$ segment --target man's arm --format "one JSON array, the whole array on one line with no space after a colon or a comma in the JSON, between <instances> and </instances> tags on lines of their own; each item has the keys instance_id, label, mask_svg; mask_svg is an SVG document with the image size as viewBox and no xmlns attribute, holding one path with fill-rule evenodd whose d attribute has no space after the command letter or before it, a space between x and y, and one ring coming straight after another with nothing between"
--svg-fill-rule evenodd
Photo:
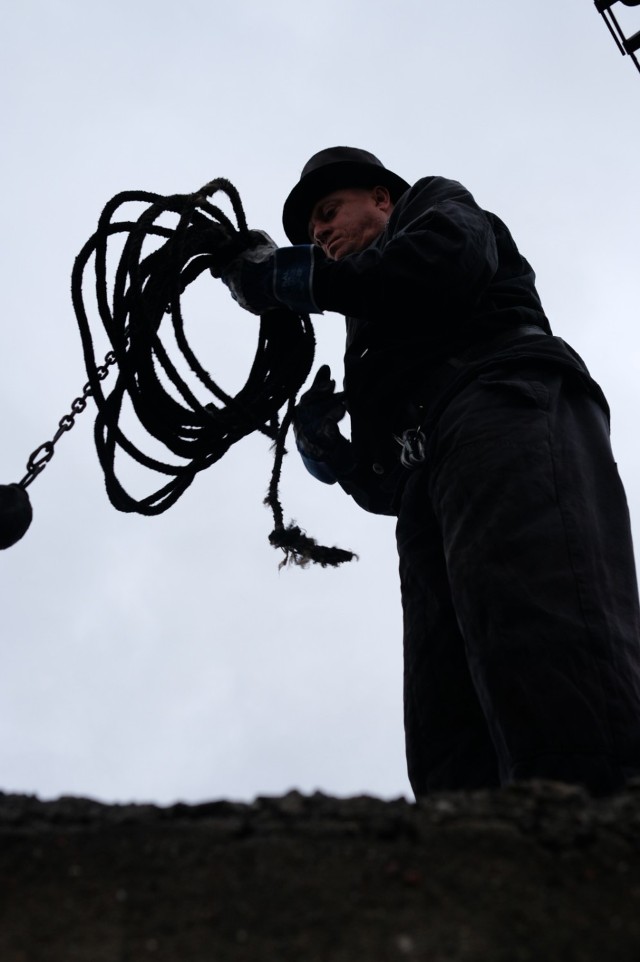
<instances>
[{"instance_id":1,"label":"man's arm","mask_svg":"<svg viewBox=\"0 0 640 962\"><path fill-rule=\"evenodd\" d=\"M408 312L414 313L419 303L435 313L461 310L474 304L489 284L498 267L498 255L492 223L461 184L441 178L425 178L404 195L392 214L387 228L379 240L362 252L349 255L336 262L319 256L314 265L313 288L315 300L322 308L373 321Z\"/></svg>"},{"instance_id":2,"label":"man's arm","mask_svg":"<svg viewBox=\"0 0 640 962\"><path fill-rule=\"evenodd\" d=\"M474 304L490 282L498 267L498 257L495 238L489 218L460 184L440 178L426 178L415 185L398 203L383 234L368 248L335 261L328 258L314 245L301 245L255 252L241 256L222 276L234 296L246 309L258 314L273 308L285 306L301 313L333 311L370 320L388 321L389 316L414 311L419 304L436 313L446 310L459 311Z\"/></svg>"}]
</instances>

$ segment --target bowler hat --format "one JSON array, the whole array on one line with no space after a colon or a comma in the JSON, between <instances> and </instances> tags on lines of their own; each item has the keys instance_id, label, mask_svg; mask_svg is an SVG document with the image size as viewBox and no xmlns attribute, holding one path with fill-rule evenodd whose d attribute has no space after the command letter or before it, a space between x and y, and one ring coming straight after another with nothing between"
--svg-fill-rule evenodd
<instances>
[{"instance_id":1,"label":"bowler hat","mask_svg":"<svg viewBox=\"0 0 640 962\"><path fill-rule=\"evenodd\" d=\"M385 168L381 161L371 153L362 149L341 146L326 149L314 154L303 168L299 181L286 199L283 210L283 223L285 232L292 244L309 243L309 220L314 205L325 196L338 189L347 188L383 186L387 188L394 203L409 188L409 184L393 172Z\"/></svg>"}]
</instances>

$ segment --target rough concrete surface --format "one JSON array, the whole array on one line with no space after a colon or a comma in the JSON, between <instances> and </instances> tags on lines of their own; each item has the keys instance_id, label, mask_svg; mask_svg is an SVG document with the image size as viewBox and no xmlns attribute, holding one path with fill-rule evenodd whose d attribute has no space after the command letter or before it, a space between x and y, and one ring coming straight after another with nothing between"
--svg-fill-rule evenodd
<instances>
[{"instance_id":1,"label":"rough concrete surface","mask_svg":"<svg viewBox=\"0 0 640 962\"><path fill-rule=\"evenodd\" d=\"M191 806L109 805L77 797L44 802L32 797L0 794L0 962L333 962L527 962L614 962L638 962L640 955L640 786L610 800L592 800L575 788L541 782L493 792L441 794L417 805L402 800L387 802L367 797L337 799L318 794L306 797L294 792L280 798L258 798L252 805L218 801Z\"/></svg>"}]
</instances>

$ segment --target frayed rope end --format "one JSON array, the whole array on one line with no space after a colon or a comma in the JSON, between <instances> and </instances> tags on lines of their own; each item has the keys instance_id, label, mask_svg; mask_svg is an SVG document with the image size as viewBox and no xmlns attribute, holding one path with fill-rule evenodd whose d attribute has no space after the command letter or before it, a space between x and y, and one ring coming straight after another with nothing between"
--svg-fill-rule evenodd
<instances>
[{"instance_id":1,"label":"frayed rope end","mask_svg":"<svg viewBox=\"0 0 640 962\"><path fill-rule=\"evenodd\" d=\"M359 558L355 553L336 547L328 547L320 545L314 539L309 537L294 523L285 528L281 527L277 528L269 535L269 542L275 547L283 550L285 557L279 566L279 570L288 565L296 565L304 568L310 563L319 564L323 567L339 565Z\"/></svg>"}]
</instances>

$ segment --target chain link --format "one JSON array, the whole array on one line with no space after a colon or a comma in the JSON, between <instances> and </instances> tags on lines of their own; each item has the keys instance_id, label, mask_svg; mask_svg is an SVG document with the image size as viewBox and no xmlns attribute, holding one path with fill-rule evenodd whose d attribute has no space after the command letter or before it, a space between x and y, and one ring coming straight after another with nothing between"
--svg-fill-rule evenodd
<instances>
[{"instance_id":1,"label":"chain link","mask_svg":"<svg viewBox=\"0 0 640 962\"><path fill-rule=\"evenodd\" d=\"M88 398L92 397L93 393L90 383L88 381L83 388L82 394L74 399L70 406L71 412L63 416L58 423L58 428L52 440L45 442L32 452L26 464L27 473L19 483L22 488L26 489L43 470L52 458L55 452L55 446L61 437L75 426L75 417L85 410ZM108 376L110 367L116 363L116 355L112 350L105 355L104 364L96 368L97 377L101 382Z\"/></svg>"}]
</instances>

